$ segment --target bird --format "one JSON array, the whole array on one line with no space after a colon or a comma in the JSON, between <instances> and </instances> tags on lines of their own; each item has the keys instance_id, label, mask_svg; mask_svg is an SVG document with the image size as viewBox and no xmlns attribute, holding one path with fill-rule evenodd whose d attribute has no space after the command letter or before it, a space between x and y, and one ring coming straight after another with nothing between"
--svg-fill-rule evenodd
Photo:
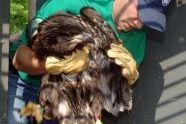
<instances>
[{"instance_id":1,"label":"bird","mask_svg":"<svg viewBox=\"0 0 186 124\"><path fill-rule=\"evenodd\" d=\"M57 118L60 124L95 124L100 122L103 109L115 116L118 116L120 112L129 111L132 109L132 90L126 77L122 75L122 67L117 64L115 60L107 55L107 51L111 48L110 44L121 44L121 41L116 36L114 32L107 22L92 8L86 7L80 10L80 15L74 15L60 11L40 23L35 33L31 39L29 45L36 54L39 59L42 60L52 56L60 60L62 59L66 59L73 54L78 55L78 51L85 51L87 59L82 68L78 69L75 73L71 73L70 71L62 72L55 74L47 74L43 75L38 97L40 106L43 108L43 116L51 118Z\"/></svg>"}]
</instances>

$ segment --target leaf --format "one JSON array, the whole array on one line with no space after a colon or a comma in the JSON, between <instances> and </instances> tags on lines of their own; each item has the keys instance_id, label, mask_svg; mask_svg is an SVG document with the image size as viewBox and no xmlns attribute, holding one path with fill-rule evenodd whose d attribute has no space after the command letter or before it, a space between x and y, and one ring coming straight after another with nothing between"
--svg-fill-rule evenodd
<instances>
[{"instance_id":1,"label":"leaf","mask_svg":"<svg viewBox=\"0 0 186 124\"><path fill-rule=\"evenodd\" d=\"M11 1L10 6L10 34L12 34L22 31L25 27L28 21L28 1L26 0L11 0L10 3Z\"/></svg>"}]
</instances>

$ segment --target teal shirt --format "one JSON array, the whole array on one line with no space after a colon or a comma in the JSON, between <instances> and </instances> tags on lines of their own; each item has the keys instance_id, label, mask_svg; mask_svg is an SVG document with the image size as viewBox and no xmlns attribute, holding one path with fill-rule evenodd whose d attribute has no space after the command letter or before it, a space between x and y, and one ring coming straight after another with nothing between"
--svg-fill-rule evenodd
<instances>
[{"instance_id":1,"label":"teal shirt","mask_svg":"<svg viewBox=\"0 0 186 124\"><path fill-rule=\"evenodd\" d=\"M116 32L116 28L114 22L112 18L113 3L114 1L112 0L50 0L46 1L37 13L36 16L36 20L38 19L39 21L45 19L51 15L59 11L63 11L76 15L80 14L79 13L81 8L86 7L93 7L108 23L116 33L117 37L123 41L123 45L130 51L136 61L138 65L143 61L145 48L146 34L146 32L144 28L140 30L135 29L129 32ZM40 80L37 80L38 76L35 80L35 77L27 75L27 74L18 72L20 73L20 75L21 79L27 82L40 82ZM24 33L23 32L20 42L23 42L19 44L26 44L28 43L26 37ZM18 45L16 46L15 44L15 47L10 45L10 53L14 54L16 49ZM12 48L12 52L11 50Z\"/></svg>"}]
</instances>

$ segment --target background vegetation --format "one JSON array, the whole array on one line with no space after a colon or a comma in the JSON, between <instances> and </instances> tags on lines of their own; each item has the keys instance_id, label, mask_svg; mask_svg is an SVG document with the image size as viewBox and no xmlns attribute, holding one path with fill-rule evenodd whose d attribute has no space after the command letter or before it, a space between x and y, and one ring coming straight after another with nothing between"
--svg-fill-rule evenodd
<instances>
[{"instance_id":1,"label":"background vegetation","mask_svg":"<svg viewBox=\"0 0 186 124\"><path fill-rule=\"evenodd\" d=\"M26 23L27 25L28 19L28 0L10 0L10 34L12 34L22 31L25 27Z\"/></svg>"}]
</instances>

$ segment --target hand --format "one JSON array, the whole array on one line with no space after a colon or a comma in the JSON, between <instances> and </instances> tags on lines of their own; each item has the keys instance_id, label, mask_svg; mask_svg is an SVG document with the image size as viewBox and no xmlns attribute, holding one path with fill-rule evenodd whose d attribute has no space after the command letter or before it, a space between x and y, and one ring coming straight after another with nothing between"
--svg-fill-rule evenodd
<instances>
[{"instance_id":1,"label":"hand","mask_svg":"<svg viewBox=\"0 0 186 124\"><path fill-rule=\"evenodd\" d=\"M133 58L132 56L128 51L128 50L123 47L122 44L112 44L111 43L110 48L107 52L108 57L112 58L114 59L116 64L120 66L122 68L121 72L124 77L128 80L128 84L131 85L133 85L137 79L138 79L139 75L137 68L136 62Z\"/></svg>"},{"instance_id":2,"label":"hand","mask_svg":"<svg viewBox=\"0 0 186 124\"><path fill-rule=\"evenodd\" d=\"M55 75L57 75L61 73L76 74L80 72L85 69L87 65L89 52L88 48L84 47L83 49L79 50L78 49L75 51L70 55L64 56L64 59L60 59L53 57L47 57L45 66L47 71L47 73Z\"/></svg>"}]
</instances>

